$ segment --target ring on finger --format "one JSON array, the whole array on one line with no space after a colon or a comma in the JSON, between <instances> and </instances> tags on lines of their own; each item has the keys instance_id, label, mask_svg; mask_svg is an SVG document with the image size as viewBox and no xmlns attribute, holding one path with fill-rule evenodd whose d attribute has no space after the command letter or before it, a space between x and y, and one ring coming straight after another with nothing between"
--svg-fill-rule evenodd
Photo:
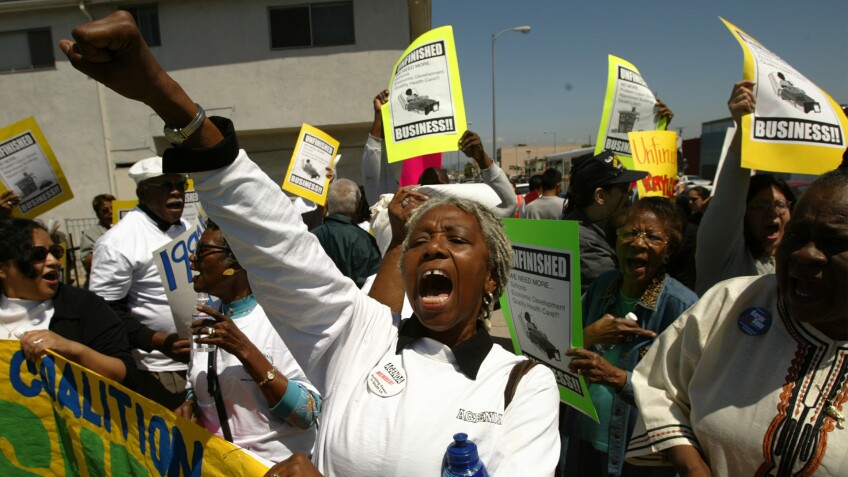
<instances>
[{"instance_id":1,"label":"ring on finger","mask_svg":"<svg viewBox=\"0 0 848 477\"><path fill-rule=\"evenodd\" d=\"M407 197L408 198L404 198L401 202L402 207L407 207L409 203L409 198Z\"/></svg>"},{"instance_id":2,"label":"ring on finger","mask_svg":"<svg viewBox=\"0 0 848 477\"><path fill-rule=\"evenodd\" d=\"M211 338L215 336L216 330L215 328L210 328L209 334L209 338Z\"/></svg>"},{"instance_id":3,"label":"ring on finger","mask_svg":"<svg viewBox=\"0 0 848 477\"><path fill-rule=\"evenodd\" d=\"M32 341L32 345L37 345L43 342L43 338L39 338Z\"/></svg>"}]
</instances>

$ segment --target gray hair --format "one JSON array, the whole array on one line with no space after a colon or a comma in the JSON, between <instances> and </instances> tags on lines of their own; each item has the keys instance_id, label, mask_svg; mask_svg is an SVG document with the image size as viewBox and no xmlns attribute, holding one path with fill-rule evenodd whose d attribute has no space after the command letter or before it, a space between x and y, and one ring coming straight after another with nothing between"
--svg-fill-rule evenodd
<instances>
[{"instance_id":1,"label":"gray hair","mask_svg":"<svg viewBox=\"0 0 848 477\"><path fill-rule=\"evenodd\" d=\"M358 185L354 182L348 179L337 179L329 186L327 201L328 213L338 213L352 218L356 216L359 200L360 202L360 191Z\"/></svg>"},{"instance_id":2,"label":"gray hair","mask_svg":"<svg viewBox=\"0 0 848 477\"><path fill-rule=\"evenodd\" d=\"M491 209L475 201L449 196L442 196L437 198L432 198L424 203L413 212L406 223L406 231L412 230L421 218L429 211L437 207L448 205L454 206L475 217L481 229L488 251L488 267L496 284L494 295L495 299L502 294L508 280L509 272L512 266L512 247L504 232L502 223L499 218L495 216ZM406 253L410 246L410 238L408 233L402 245L402 253ZM487 313L491 310L483 310Z\"/></svg>"}]
</instances>

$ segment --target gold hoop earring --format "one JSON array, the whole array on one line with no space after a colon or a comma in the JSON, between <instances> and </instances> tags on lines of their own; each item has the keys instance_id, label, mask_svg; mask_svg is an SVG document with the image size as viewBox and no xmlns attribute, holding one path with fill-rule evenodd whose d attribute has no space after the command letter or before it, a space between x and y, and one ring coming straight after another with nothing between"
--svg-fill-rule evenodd
<instances>
[{"instance_id":1,"label":"gold hoop earring","mask_svg":"<svg viewBox=\"0 0 848 477\"><path fill-rule=\"evenodd\" d=\"M235 270L232 268L226 268L222 273L222 275L227 276L231 276L235 274Z\"/></svg>"}]
</instances>

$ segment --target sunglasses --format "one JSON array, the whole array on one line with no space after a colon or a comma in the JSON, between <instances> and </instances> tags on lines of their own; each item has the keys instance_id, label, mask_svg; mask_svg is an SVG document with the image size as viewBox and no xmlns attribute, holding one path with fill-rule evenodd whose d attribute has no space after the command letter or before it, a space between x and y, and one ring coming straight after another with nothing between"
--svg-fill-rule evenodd
<instances>
[{"instance_id":1,"label":"sunglasses","mask_svg":"<svg viewBox=\"0 0 848 477\"><path fill-rule=\"evenodd\" d=\"M64 257L65 253L64 247L60 245L53 245L49 247L40 246L32 247L30 251L30 261L35 263L45 261L48 255L52 255L55 259L60 260Z\"/></svg>"},{"instance_id":2,"label":"sunglasses","mask_svg":"<svg viewBox=\"0 0 848 477\"><path fill-rule=\"evenodd\" d=\"M208 254L217 252L224 253L230 251L230 248L227 246L222 246L210 244L202 242L198 242L195 252L195 256L199 258L208 255Z\"/></svg>"},{"instance_id":3,"label":"sunglasses","mask_svg":"<svg viewBox=\"0 0 848 477\"><path fill-rule=\"evenodd\" d=\"M182 191L185 191L188 185L188 182L184 180L180 181L167 181L154 183L146 182L145 185L150 187L157 188L165 192L169 192L175 189Z\"/></svg>"}]
</instances>

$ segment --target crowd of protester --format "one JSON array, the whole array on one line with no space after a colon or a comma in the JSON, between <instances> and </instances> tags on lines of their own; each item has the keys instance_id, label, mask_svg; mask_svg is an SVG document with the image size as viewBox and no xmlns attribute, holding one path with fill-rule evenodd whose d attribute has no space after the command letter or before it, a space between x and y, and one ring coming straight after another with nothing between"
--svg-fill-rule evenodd
<instances>
[{"instance_id":1,"label":"crowd of protester","mask_svg":"<svg viewBox=\"0 0 848 477\"><path fill-rule=\"evenodd\" d=\"M647 173L626 169L610 151L574 159L567 194L561 194L562 173L552 168L530 179L530 192L517 197L507 175L487 154L478 135L467 130L456 146L474 162L498 201L487 205L448 194L429 196L415 186L399 187L400 165L387 163L380 109L389 97L384 90L373 99L374 118L362 161L362 186L327 169L329 188L326 208L291 200L240 148L232 121L209 117L157 63L126 11L75 28L74 40L59 42L73 67L125 97L146 103L168 125L194 125L183 142L129 170L140 204L112 227L112 195L99 195L91 202L99 223L82 234L81 256L88 276L82 289L62 284L59 261L65 252L38 221L8 218L18 198L13 192L0 196L0 339L18 339L28 361L48 349L129 387L254 454L271 467L267 475L439 475L446 445L455 431L468 432L491 475L568 476L848 475L848 430L844 430L848 387L848 163L818 178L799 200L782 179L743 168L739 127L712 191L703 187L679 188L677 198L635 198L631 185ZM493 343L488 321L509 277L513 257L501 218L573 220L579 223L583 347L558 352L526 312L521 318L546 346L549 358L570 359L569 370L585 379L599 422L561 403L553 372ZM191 257L195 291L216 297L200 310L207 318L191 323L191 339L179 337L151 252L188 230L183 213L189 174L210 219ZM756 106L751 81L735 83L727 106L737 126ZM425 169L418 185L448 184L443 169ZM659 101L657 111L670 121L673 113Z\"/></svg>"}]
</instances>

